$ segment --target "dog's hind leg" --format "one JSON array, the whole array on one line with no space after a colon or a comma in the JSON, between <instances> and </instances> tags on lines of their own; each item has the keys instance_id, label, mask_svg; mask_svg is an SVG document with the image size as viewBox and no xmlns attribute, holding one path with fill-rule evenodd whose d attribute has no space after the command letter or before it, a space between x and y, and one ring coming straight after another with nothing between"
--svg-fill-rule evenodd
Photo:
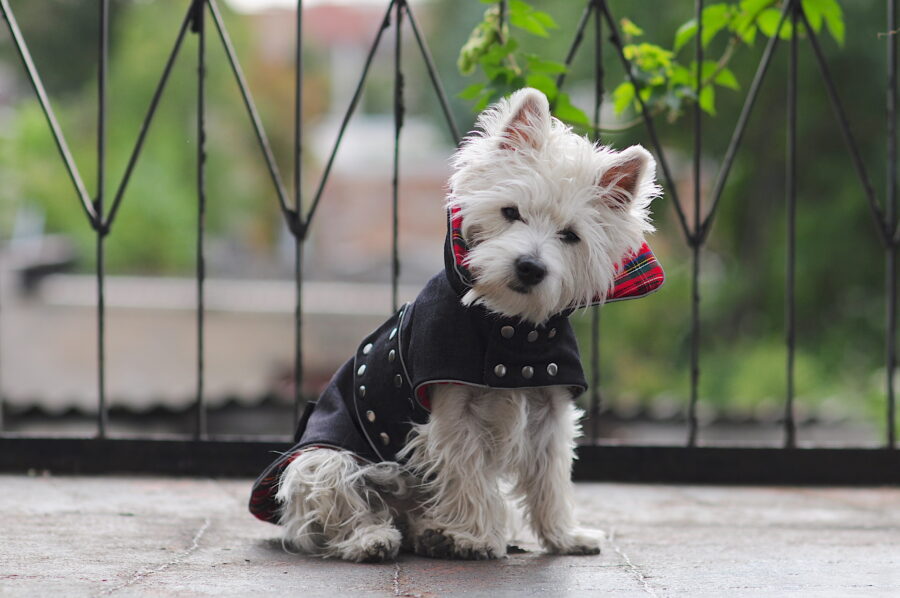
<instances>
[{"instance_id":1,"label":"dog's hind leg","mask_svg":"<svg viewBox=\"0 0 900 598\"><path fill-rule=\"evenodd\" d=\"M319 448L301 452L287 467L281 476L277 499L282 505L281 523L285 529L285 541L305 553L360 562L378 562L396 558L401 542L401 535L394 525L390 509L379 493L379 486L402 484L396 467L388 464L363 465L350 452Z\"/></svg>"},{"instance_id":2,"label":"dog's hind leg","mask_svg":"<svg viewBox=\"0 0 900 598\"><path fill-rule=\"evenodd\" d=\"M579 529L574 514L573 486L571 480L571 466L574 454L575 440L580 434L579 419L581 413L574 405L567 389L548 389L547 391L529 398L527 437L528 452L519 464L519 473L516 493L522 497L530 524L541 543L547 551L558 554L596 554L600 552L597 533Z\"/></svg>"}]
</instances>

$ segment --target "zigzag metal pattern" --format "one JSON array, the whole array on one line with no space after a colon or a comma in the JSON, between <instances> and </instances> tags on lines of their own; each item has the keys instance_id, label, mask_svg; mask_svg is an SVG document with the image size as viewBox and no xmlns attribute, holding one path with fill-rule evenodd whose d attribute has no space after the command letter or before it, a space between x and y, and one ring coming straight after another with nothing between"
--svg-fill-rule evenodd
<instances>
[{"instance_id":1,"label":"zigzag metal pattern","mask_svg":"<svg viewBox=\"0 0 900 598\"><path fill-rule=\"evenodd\" d=\"M0 8L23 66L36 95L77 196L92 227L97 231L99 436L105 434L104 347L103 238L109 234L189 26L198 36L198 134L200 138L198 153L198 332L197 437L205 435L203 396L203 270L204 150L205 128L203 121L204 14L208 8L234 75L274 187L283 216L296 241L296 282L298 290L296 316L295 411L300 410L302 377L301 327L302 245L307 236L346 129L360 99L372 61L394 13L395 39L395 91L394 172L392 188L394 255L392 270L393 300L395 304L399 261L396 253L398 152L403 113L403 93L400 48L402 18L406 15L454 142L460 139L443 87L414 15L406 0L390 0L366 59L363 70L306 213L302 212L300 181L301 123L301 80L302 0L297 2L297 76L294 172L294 207L290 206L286 189L233 46L215 0L191 0L152 98L126 167L106 216L103 210L104 196L106 81L109 0L100 0L101 37L99 62L98 177L97 196L92 201L50 103L46 90L7 0L0 0ZM887 290L886 359L887 371L888 447L896 446L894 380L896 356L896 255L900 240L900 225L896 211L896 39L892 34L888 47L888 147L889 177L885 208L879 203L816 34L808 20L800 0L784 0L775 35L768 40L718 172L706 215L700 215L700 168L701 116L699 106L694 108L693 223L689 224L653 121L640 93L636 93L639 111L654 148L683 234L693 251L691 383L688 444L694 446L697 436L696 404L699 379L699 253L709 235L732 166L762 84L779 43L779 35L789 16L796 33L801 22L807 35L837 121L886 252L887 260ZM599 132L599 113L603 95L602 22L609 28L609 39L630 81L639 92L641 87L625 54L617 25L606 0L588 0L564 63L570 66L582 42L588 22L594 17L595 98L594 113L595 137ZM793 396L794 282L794 230L790 223L786 308L787 312L788 384L785 408L785 446L794 446ZM788 155L787 205L791 224L796 206L795 145ZM592 389L599 387L599 317L595 311L592 327ZM791 72L789 114L796 114L796 34L791 39ZM702 26L703 0L695 0L695 17L699 26L694 45L697 63L703 63ZM889 32L897 31L896 0L887 0ZM598 414L599 391L591 396L591 414ZM500 1L501 22L507 14L505 0ZM795 129L795 119L789 117L789 139ZM557 78L560 89L565 81L565 72ZM702 86L698 69L695 92Z\"/></svg>"}]
</instances>

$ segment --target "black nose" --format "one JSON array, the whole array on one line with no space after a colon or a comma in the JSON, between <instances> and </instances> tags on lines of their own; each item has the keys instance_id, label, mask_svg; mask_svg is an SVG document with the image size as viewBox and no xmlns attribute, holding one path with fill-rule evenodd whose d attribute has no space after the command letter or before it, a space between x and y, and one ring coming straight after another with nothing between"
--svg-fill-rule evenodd
<instances>
[{"instance_id":1,"label":"black nose","mask_svg":"<svg viewBox=\"0 0 900 598\"><path fill-rule=\"evenodd\" d=\"M530 256L520 256L516 261L515 265L517 278L524 286L532 286L536 285L542 281L547 273L545 265L540 259Z\"/></svg>"}]
</instances>

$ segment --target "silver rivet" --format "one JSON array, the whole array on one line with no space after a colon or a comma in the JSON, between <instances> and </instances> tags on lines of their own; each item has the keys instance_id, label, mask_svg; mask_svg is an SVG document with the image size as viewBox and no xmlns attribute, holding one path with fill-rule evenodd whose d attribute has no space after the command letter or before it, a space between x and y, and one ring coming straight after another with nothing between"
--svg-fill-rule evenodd
<instances>
[{"instance_id":1,"label":"silver rivet","mask_svg":"<svg viewBox=\"0 0 900 598\"><path fill-rule=\"evenodd\" d=\"M365 364L361 364L363 365L360 365L357 371L357 375L360 376L361 376L365 373L366 369L366 365Z\"/></svg>"},{"instance_id":2,"label":"silver rivet","mask_svg":"<svg viewBox=\"0 0 900 598\"><path fill-rule=\"evenodd\" d=\"M389 351L388 358L389 362L394 362L394 361L396 357L396 352L393 348Z\"/></svg>"},{"instance_id":3,"label":"silver rivet","mask_svg":"<svg viewBox=\"0 0 900 598\"><path fill-rule=\"evenodd\" d=\"M494 369L494 372L496 376L501 378L505 376L507 372L507 369L505 365L501 364L497 364Z\"/></svg>"},{"instance_id":4,"label":"silver rivet","mask_svg":"<svg viewBox=\"0 0 900 598\"><path fill-rule=\"evenodd\" d=\"M502 327L500 332L504 338L509 339L513 337L515 333L514 327L506 325Z\"/></svg>"},{"instance_id":5,"label":"silver rivet","mask_svg":"<svg viewBox=\"0 0 900 598\"><path fill-rule=\"evenodd\" d=\"M394 378L394 383L395 387L400 388L403 384L403 379L401 375L397 373Z\"/></svg>"},{"instance_id":6,"label":"silver rivet","mask_svg":"<svg viewBox=\"0 0 900 598\"><path fill-rule=\"evenodd\" d=\"M547 373L551 376L555 376L558 372L558 368L557 364L553 363L549 363L547 367Z\"/></svg>"},{"instance_id":7,"label":"silver rivet","mask_svg":"<svg viewBox=\"0 0 900 598\"><path fill-rule=\"evenodd\" d=\"M390 438L388 434L383 432L379 434L379 436L382 442L382 444L387 445L390 443Z\"/></svg>"},{"instance_id":8,"label":"silver rivet","mask_svg":"<svg viewBox=\"0 0 900 598\"><path fill-rule=\"evenodd\" d=\"M527 338L528 342L535 342L538 338L539 334L537 330L532 330L532 331L528 333Z\"/></svg>"},{"instance_id":9,"label":"silver rivet","mask_svg":"<svg viewBox=\"0 0 900 598\"><path fill-rule=\"evenodd\" d=\"M555 328L551 328L548 334L548 338L554 338L556 335L557 331Z\"/></svg>"},{"instance_id":10,"label":"silver rivet","mask_svg":"<svg viewBox=\"0 0 900 598\"><path fill-rule=\"evenodd\" d=\"M373 343L369 343L364 346L362 352L364 355L368 355L371 351L373 347Z\"/></svg>"},{"instance_id":11,"label":"silver rivet","mask_svg":"<svg viewBox=\"0 0 900 598\"><path fill-rule=\"evenodd\" d=\"M393 328L390 333L389 338L389 339L393 339L396 337L397 333L397 328Z\"/></svg>"},{"instance_id":12,"label":"silver rivet","mask_svg":"<svg viewBox=\"0 0 900 598\"><path fill-rule=\"evenodd\" d=\"M376 416L374 412L370 410L369 410L367 411L366 412L366 417L369 422L373 422L376 420Z\"/></svg>"},{"instance_id":13,"label":"silver rivet","mask_svg":"<svg viewBox=\"0 0 900 598\"><path fill-rule=\"evenodd\" d=\"M360 385L358 389L358 393L360 397L360 398L364 398L366 394L366 388L364 385Z\"/></svg>"},{"instance_id":14,"label":"silver rivet","mask_svg":"<svg viewBox=\"0 0 900 598\"><path fill-rule=\"evenodd\" d=\"M532 366L524 366L521 371L522 375L525 379L531 379L534 373Z\"/></svg>"}]
</instances>

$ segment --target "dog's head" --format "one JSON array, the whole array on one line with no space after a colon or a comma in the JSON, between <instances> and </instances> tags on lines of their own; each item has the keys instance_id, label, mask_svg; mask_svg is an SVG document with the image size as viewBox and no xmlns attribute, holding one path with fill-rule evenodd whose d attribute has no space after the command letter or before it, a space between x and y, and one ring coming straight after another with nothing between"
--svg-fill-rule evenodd
<instances>
[{"instance_id":1,"label":"dog's head","mask_svg":"<svg viewBox=\"0 0 900 598\"><path fill-rule=\"evenodd\" d=\"M466 264L474 279L472 288L462 297L465 304L481 303L493 312L538 323L567 308L585 306L604 298L612 287L617 263L642 245L644 234L653 230L649 217L649 204L661 191L655 183L655 160L642 146L632 146L620 152L593 144L550 115L548 99L539 91L527 87L487 109L478 119L477 131L468 137L453 159L455 171L450 180L449 207L462 218L462 235L468 247Z\"/></svg>"}]
</instances>

